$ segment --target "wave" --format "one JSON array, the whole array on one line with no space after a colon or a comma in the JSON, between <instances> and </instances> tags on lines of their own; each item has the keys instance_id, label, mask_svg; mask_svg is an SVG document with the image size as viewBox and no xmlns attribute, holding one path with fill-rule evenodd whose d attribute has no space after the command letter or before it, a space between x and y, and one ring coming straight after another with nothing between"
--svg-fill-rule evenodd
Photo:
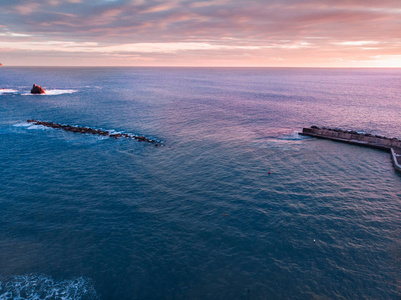
<instances>
[{"instance_id":1,"label":"wave","mask_svg":"<svg viewBox=\"0 0 401 300\"><path fill-rule=\"evenodd\" d=\"M19 275L6 278L0 278L0 299L3 300L19 299L17 300L40 299L45 299L82 300L94 300L99 298L94 288L91 280L80 277L69 280L58 280L46 275L29 274L27 275Z\"/></svg>"},{"instance_id":2,"label":"wave","mask_svg":"<svg viewBox=\"0 0 401 300\"><path fill-rule=\"evenodd\" d=\"M299 134L300 131L294 131L294 132L290 134L277 137L278 140L291 141L296 141L301 140L310 139L309 137L305 136Z\"/></svg>"},{"instance_id":3,"label":"wave","mask_svg":"<svg viewBox=\"0 0 401 300\"><path fill-rule=\"evenodd\" d=\"M25 95L42 96L52 96L57 95L70 94L78 92L78 90L68 89L52 89L50 90L45 90L46 93L44 94L31 94L30 92L28 93L24 93L21 95Z\"/></svg>"},{"instance_id":4,"label":"wave","mask_svg":"<svg viewBox=\"0 0 401 300\"><path fill-rule=\"evenodd\" d=\"M45 126L40 125L36 125L32 123L24 122L20 123L19 123L12 125L15 127L23 127L29 130L35 129L44 130L49 130L53 129ZM1 297L0 299L1 300Z\"/></svg>"},{"instance_id":5,"label":"wave","mask_svg":"<svg viewBox=\"0 0 401 300\"><path fill-rule=\"evenodd\" d=\"M299 131L295 131L290 134L274 136L268 137L264 139L258 140L255 144L256 147L261 148L269 148L285 150L292 150L299 151L301 148L306 146L304 142L307 140L311 139L310 137L299 135Z\"/></svg>"},{"instance_id":6,"label":"wave","mask_svg":"<svg viewBox=\"0 0 401 300\"><path fill-rule=\"evenodd\" d=\"M18 93L18 91L14 89L10 89L2 88L4 89L0 89L0 95L5 94L14 94Z\"/></svg>"},{"instance_id":7,"label":"wave","mask_svg":"<svg viewBox=\"0 0 401 300\"><path fill-rule=\"evenodd\" d=\"M46 94L44 95L54 95L71 94L79 91L76 90L70 89L61 90L63 89L58 90L54 89L55 90L46 90Z\"/></svg>"},{"instance_id":8,"label":"wave","mask_svg":"<svg viewBox=\"0 0 401 300\"><path fill-rule=\"evenodd\" d=\"M0 96L3 95L11 94L27 96L54 96L66 94L70 94L78 92L78 90L72 89L54 89L44 90L47 92L44 94L31 94L29 90L28 92L27 89L20 89L2 88L4 89L0 89Z\"/></svg>"}]
</instances>

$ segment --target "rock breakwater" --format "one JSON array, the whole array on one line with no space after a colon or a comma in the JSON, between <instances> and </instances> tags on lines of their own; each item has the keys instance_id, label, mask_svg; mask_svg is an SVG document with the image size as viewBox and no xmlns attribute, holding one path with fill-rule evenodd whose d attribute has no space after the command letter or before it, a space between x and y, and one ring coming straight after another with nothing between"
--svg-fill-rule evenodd
<instances>
[{"instance_id":1,"label":"rock breakwater","mask_svg":"<svg viewBox=\"0 0 401 300\"><path fill-rule=\"evenodd\" d=\"M333 129L324 127L320 128L316 126L312 126L309 128L304 128L299 134L313 137L326 139L357 145L374 148L390 151L393 163L395 170L401 173L401 140L394 138L389 138L384 136L368 134L369 133L363 133L350 130Z\"/></svg>"},{"instance_id":2,"label":"rock breakwater","mask_svg":"<svg viewBox=\"0 0 401 300\"><path fill-rule=\"evenodd\" d=\"M41 125L47 127L78 133L106 136L117 139L118 138L123 138L134 139L140 142L146 142L152 144L155 146L160 146L160 142L156 140L147 138L148 137L131 134L125 133L110 133L110 131L85 127L66 125L59 124L51 122L40 121L33 119L27 120L28 123L32 123L35 125Z\"/></svg>"},{"instance_id":3,"label":"rock breakwater","mask_svg":"<svg viewBox=\"0 0 401 300\"><path fill-rule=\"evenodd\" d=\"M313 126L309 128L304 128L300 134L315 137L328 139L345 142L349 143L362 145L370 147L383 149L386 150L390 150L390 148L401 148L401 141L396 138L389 138L384 136L368 134L369 133L363 133L350 130L334 129L324 127L320 128L316 126Z\"/></svg>"}]
</instances>

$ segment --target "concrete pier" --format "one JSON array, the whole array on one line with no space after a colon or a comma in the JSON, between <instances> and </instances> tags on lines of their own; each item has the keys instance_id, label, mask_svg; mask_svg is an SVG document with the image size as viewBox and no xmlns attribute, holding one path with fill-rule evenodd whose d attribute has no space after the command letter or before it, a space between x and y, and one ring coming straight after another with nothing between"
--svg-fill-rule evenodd
<instances>
[{"instance_id":1,"label":"concrete pier","mask_svg":"<svg viewBox=\"0 0 401 300\"><path fill-rule=\"evenodd\" d=\"M316 126L312 126L311 128L304 128L299 134L313 137L326 139L357 145L374 148L390 151L395 170L401 173L401 141L396 138L389 138L382 136L355 132L355 131L336 129L324 128L320 128Z\"/></svg>"}]
</instances>

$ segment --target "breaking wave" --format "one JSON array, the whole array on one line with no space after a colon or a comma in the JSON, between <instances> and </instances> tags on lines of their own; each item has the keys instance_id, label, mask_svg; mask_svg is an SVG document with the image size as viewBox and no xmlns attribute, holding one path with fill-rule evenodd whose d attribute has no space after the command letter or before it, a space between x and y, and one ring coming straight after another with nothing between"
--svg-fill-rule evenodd
<instances>
[{"instance_id":1,"label":"breaking wave","mask_svg":"<svg viewBox=\"0 0 401 300\"><path fill-rule=\"evenodd\" d=\"M41 96L52 96L56 95L71 94L79 91L71 89L51 89L49 90L45 90L46 93L44 94L39 94L40 97ZM29 92L28 93L24 93L21 95L34 95ZM37 94L33 96L37 96L38 94Z\"/></svg>"},{"instance_id":2,"label":"breaking wave","mask_svg":"<svg viewBox=\"0 0 401 300\"><path fill-rule=\"evenodd\" d=\"M299 151L300 149L301 148L305 146L304 141L310 139L310 137L304 136L298 134L298 131L291 132L293 133L282 135L274 136L263 139L260 140L255 143L256 147L261 148L271 148L285 150L292 150Z\"/></svg>"},{"instance_id":3,"label":"breaking wave","mask_svg":"<svg viewBox=\"0 0 401 300\"><path fill-rule=\"evenodd\" d=\"M275 139L287 141L295 141L308 139L310 138L302 135L299 135L299 131L295 131L290 134L286 135L284 135L280 136Z\"/></svg>"},{"instance_id":4,"label":"breaking wave","mask_svg":"<svg viewBox=\"0 0 401 300\"><path fill-rule=\"evenodd\" d=\"M0 95L7 94L14 94L18 93L18 91L14 89L8 89L2 88L4 89L0 89Z\"/></svg>"},{"instance_id":5,"label":"breaking wave","mask_svg":"<svg viewBox=\"0 0 401 300\"><path fill-rule=\"evenodd\" d=\"M22 122L12 125L15 127L21 127L25 128L29 130L35 129L44 130L51 130L51 128L40 125L36 125L31 123L26 122Z\"/></svg>"},{"instance_id":6,"label":"breaking wave","mask_svg":"<svg viewBox=\"0 0 401 300\"><path fill-rule=\"evenodd\" d=\"M99 298L94 288L91 280L80 277L69 280L56 280L49 276L43 275L30 274L28 275L21 275L4 278L0 277L0 300L29 300L55 299L70 300L94 300Z\"/></svg>"}]
</instances>

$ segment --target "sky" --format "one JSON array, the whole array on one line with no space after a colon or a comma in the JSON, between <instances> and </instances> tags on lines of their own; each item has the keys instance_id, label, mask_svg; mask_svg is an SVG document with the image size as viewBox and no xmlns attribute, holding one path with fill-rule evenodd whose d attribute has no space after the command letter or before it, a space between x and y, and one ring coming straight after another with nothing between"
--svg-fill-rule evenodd
<instances>
[{"instance_id":1,"label":"sky","mask_svg":"<svg viewBox=\"0 0 401 300\"><path fill-rule=\"evenodd\" d=\"M0 63L6 66L187 66L212 67L401 67L401 0L202 0L198 1L188 0L45 0L40 1L24 0L0 0Z\"/></svg>"}]
</instances>

